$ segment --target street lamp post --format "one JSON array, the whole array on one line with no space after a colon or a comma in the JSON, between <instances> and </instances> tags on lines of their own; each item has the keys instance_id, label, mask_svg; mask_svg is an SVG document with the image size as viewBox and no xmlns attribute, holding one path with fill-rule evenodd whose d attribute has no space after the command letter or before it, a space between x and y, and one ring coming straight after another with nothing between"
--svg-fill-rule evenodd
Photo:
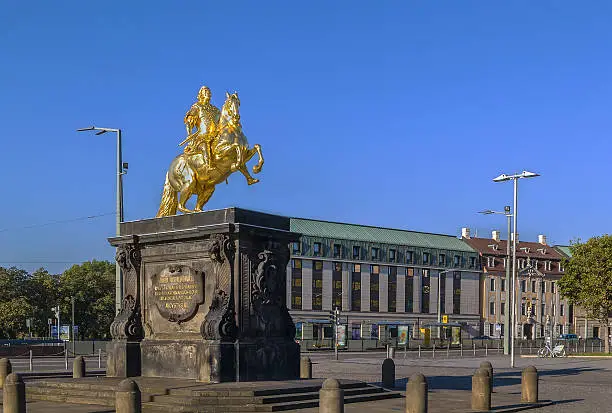
<instances>
[{"instance_id":1,"label":"street lamp post","mask_svg":"<svg viewBox=\"0 0 612 413\"><path fill-rule=\"evenodd\" d=\"M441 334L442 328L440 324L441 324L442 311L441 304L441 284L442 274L445 274L456 270L454 269L450 269L448 270L444 270L439 272L438 275L438 284L437 311L438 333L438 338L442 340Z\"/></svg>"},{"instance_id":2,"label":"street lamp post","mask_svg":"<svg viewBox=\"0 0 612 413\"><path fill-rule=\"evenodd\" d=\"M489 214L504 214L507 218L507 246L506 263L505 267L506 271L506 286L507 290L504 312L504 323L505 327L504 336L504 355L508 355L510 351L510 342L512 335L512 329L510 311L513 308L512 303L513 298L510 292L512 291L510 287L511 283L510 268L510 256L511 220L512 215L510 206L505 206L503 212L489 210L481 211L480 213L488 215Z\"/></svg>"},{"instance_id":3,"label":"street lamp post","mask_svg":"<svg viewBox=\"0 0 612 413\"><path fill-rule=\"evenodd\" d=\"M518 179L523 178L530 178L539 176L539 174L526 171L524 171L519 174L509 175L503 174L493 179L494 182L502 182L510 180L513 180L514 187L513 196L513 236L512 243L513 241L512 252L512 295L514 298L516 287L516 255L517 233L517 217L518 213L517 209L518 191ZM510 343L510 354L511 358L510 365L511 369L515 367L514 337L512 337ZM514 323L516 319L516 306L513 306L512 310L512 323Z\"/></svg>"},{"instance_id":4,"label":"street lamp post","mask_svg":"<svg viewBox=\"0 0 612 413\"><path fill-rule=\"evenodd\" d=\"M117 141L117 146L116 150L117 154L117 165L116 188L116 235L120 236L120 223L124 220L123 203L123 192L122 177L126 172L127 174L128 164L122 162L122 148L121 129L105 128L92 126L90 127L77 129L78 132L88 131L93 130L97 131L95 135L100 135L108 132L112 132L116 133ZM123 279L121 270L118 263L116 263L116 287L115 300L116 314L120 311L122 302L123 290Z\"/></svg>"}]
</instances>

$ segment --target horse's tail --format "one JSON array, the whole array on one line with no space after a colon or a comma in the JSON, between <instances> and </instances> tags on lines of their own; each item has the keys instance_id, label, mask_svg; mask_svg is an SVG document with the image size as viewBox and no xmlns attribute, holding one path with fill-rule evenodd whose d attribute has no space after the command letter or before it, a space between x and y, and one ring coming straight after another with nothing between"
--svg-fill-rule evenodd
<instances>
[{"instance_id":1,"label":"horse's tail","mask_svg":"<svg viewBox=\"0 0 612 413\"><path fill-rule=\"evenodd\" d=\"M158 211L156 217L161 217L175 215L177 211L178 203L178 196L177 192L172 187L169 181L169 177L167 172L166 176L160 206Z\"/></svg>"}]
</instances>

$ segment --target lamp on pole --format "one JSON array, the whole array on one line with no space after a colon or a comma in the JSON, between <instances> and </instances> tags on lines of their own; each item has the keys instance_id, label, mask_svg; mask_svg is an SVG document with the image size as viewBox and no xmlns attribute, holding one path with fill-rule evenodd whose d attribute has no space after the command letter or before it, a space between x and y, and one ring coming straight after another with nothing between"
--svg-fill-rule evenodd
<instances>
[{"instance_id":1,"label":"lamp on pole","mask_svg":"<svg viewBox=\"0 0 612 413\"><path fill-rule=\"evenodd\" d=\"M502 174L492 180L495 182L502 182L512 180L514 189L513 194L513 235L512 240L513 244L512 249L512 285L511 292L513 297L515 296L516 286L515 287L516 279L516 255L517 233L517 217L518 213L517 209L518 191L518 179L525 178L530 178L539 176L539 174L526 171L524 171L519 174L510 175ZM510 342L510 367L515 368L514 340L513 335ZM512 323L514 323L516 319L516 306L512 306Z\"/></svg>"},{"instance_id":2,"label":"lamp on pole","mask_svg":"<svg viewBox=\"0 0 612 413\"><path fill-rule=\"evenodd\" d=\"M90 127L77 129L78 132L89 131L93 130L97 131L95 135L100 135L108 132L112 132L116 133L117 141L117 146L116 150L117 156L116 197L116 235L120 236L120 223L124 220L123 203L123 195L122 176L128 171L128 164L122 162L122 150L121 129L96 127L91 125ZM118 263L116 263L116 286L115 301L116 313L120 312L123 293L123 279L121 270Z\"/></svg>"},{"instance_id":3,"label":"lamp on pole","mask_svg":"<svg viewBox=\"0 0 612 413\"><path fill-rule=\"evenodd\" d=\"M485 215L494 214L499 214L507 216L507 246L506 263L505 267L506 271L506 285L509 292L506 294L504 322L504 355L508 355L510 351L510 342L512 335L512 328L510 318L510 309L513 308L512 303L512 298L510 286L511 285L510 268L510 258L511 218L514 214L511 214L511 206L505 206L503 212L488 210L481 211L480 213Z\"/></svg>"}]
</instances>

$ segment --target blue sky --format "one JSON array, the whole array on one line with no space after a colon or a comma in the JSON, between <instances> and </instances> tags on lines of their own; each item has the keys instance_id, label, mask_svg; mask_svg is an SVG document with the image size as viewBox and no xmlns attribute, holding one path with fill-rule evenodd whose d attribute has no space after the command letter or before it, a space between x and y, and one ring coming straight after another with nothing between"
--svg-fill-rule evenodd
<instances>
[{"instance_id":1,"label":"blue sky","mask_svg":"<svg viewBox=\"0 0 612 413\"><path fill-rule=\"evenodd\" d=\"M115 209L115 136L75 133L75 129L93 124L123 129L124 159L131 165L124 181L126 220L151 218L156 212L166 169L185 134L182 119L203 83L211 87L215 104L221 106L225 90L239 91L244 130L251 143L261 143L266 160L258 185L247 186L242 176L234 175L228 185L220 185L207 207L212 209L235 206L288 215L452 234L467 226L488 237L492 228L506 229L504 217L477 215L477 210L502 208L512 200L512 183L496 184L491 179L500 174L531 170L543 176L519 182L519 231L521 240L535 240L541 232L558 245L610 231L612 199L609 189L612 115L612 33L609 29L612 2L524 1L245 2L198 1L172 2L24 2L0 0L0 113L1 137L0 158L5 176L0 206L0 266L16 265L30 270L42 266L56 272L90 258L110 259L115 255L105 239L115 233L114 216L27 228L23 227L111 212Z\"/></svg>"}]
</instances>

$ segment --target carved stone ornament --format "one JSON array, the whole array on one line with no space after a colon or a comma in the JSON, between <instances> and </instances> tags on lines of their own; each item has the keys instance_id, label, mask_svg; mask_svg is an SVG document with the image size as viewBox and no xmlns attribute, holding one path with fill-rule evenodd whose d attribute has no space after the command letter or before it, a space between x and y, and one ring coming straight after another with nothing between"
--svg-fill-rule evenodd
<instances>
[{"instance_id":1,"label":"carved stone ornament","mask_svg":"<svg viewBox=\"0 0 612 413\"><path fill-rule=\"evenodd\" d=\"M134 243L120 246L117 251L116 256L116 260L123 272L124 286L124 293L121 309L111 324L110 328L111 336L115 339L138 340L142 339L144 335L141 317L141 312L139 294L139 278L141 258L137 238L134 238Z\"/></svg>"},{"instance_id":2,"label":"carved stone ornament","mask_svg":"<svg viewBox=\"0 0 612 413\"><path fill-rule=\"evenodd\" d=\"M157 307L161 315L169 321L180 323L194 316L199 306L204 301L204 290L203 273L185 265L169 265L157 274L153 275L152 280L151 292L152 300Z\"/></svg>"},{"instance_id":3,"label":"carved stone ornament","mask_svg":"<svg viewBox=\"0 0 612 413\"><path fill-rule=\"evenodd\" d=\"M215 234L211 236L208 251L212 264L215 282L215 290L209 310L201 327L201 334L206 339L221 340L230 341L235 339L237 332L237 326L235 320L235 314L231 289L231 279L234 265L235 247L234 243L228 235L220 234Z\"/></svg>"},{"instance_id":4,"label":"carved stone ornament","mask_svg":"<svg viewBox=\"0 0 612 413\"><path fill-rule=\"evenodd\" d=\"M258 335L266 337L294 337L295 331L295 326L286 307L283 303L283 295L285 292L285 277L282 271L283 266L279 266L277 254L275 252L266 249L258 254L259 262L252 276L251 283L251 301L252 307L257 319L258 328Z\"/></svg>"}]
</instances>

